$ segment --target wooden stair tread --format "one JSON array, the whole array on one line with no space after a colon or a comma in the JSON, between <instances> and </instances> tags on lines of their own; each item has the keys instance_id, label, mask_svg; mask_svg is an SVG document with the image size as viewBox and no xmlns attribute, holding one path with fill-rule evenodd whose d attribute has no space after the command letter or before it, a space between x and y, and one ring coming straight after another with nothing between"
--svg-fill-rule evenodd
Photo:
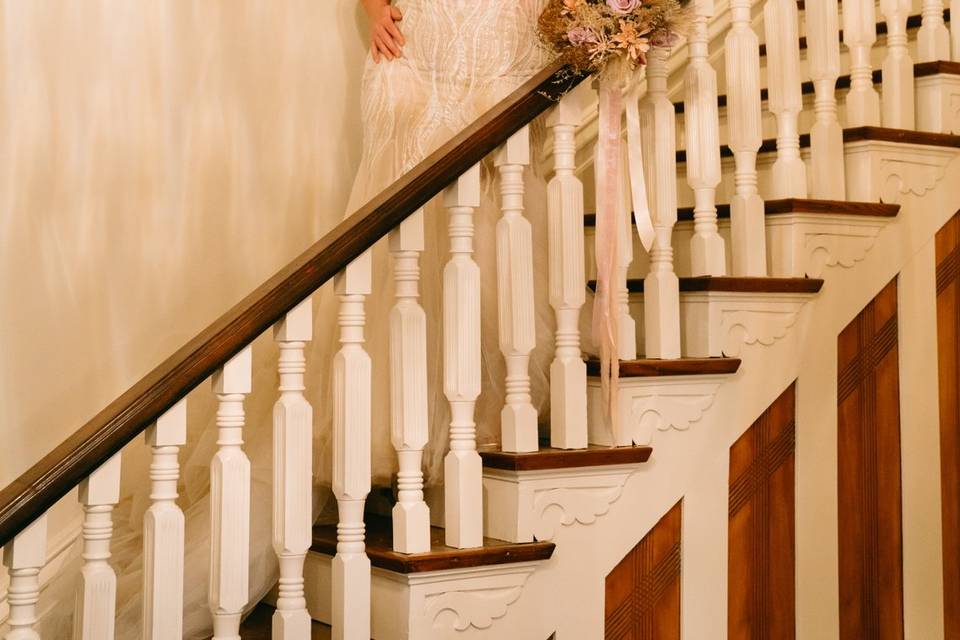
<instances>
[{"instance_id":1,"label":"wooden stair tread","mask_svg":"<svg viewBox=\"0 0 960 640\"><path fill-rule=\"evenodd\" d=\"M497 565L521 562L545 560L552 556L555 546L552 542L512 543L484 537L484 547L469 549L457 549L444 545L444 529L431 526L431 551L418 554L405 554L394 552L392 548L392 523L391 518L367 514L365 518L366 530L366 552L373 566L398 573L407 574L450 569ZM312 551L332 556L336 554L336 525L316 525L313 530Z\"/></svg>"},{"instance_id":2,"label":"wooden stair tread","mask_svg":"<svg viewBox=\"0 0 960 640\"><path fill-rule=\"evenodd\" d=\"M843 129L843 139L844 143L870 140L956 148L960 148L960 135L926 132L911 130L872 126L863 126ZM758 153L776 152L776 138L763 140ZM806 133L799 136L799 147L804 148L810 147L810 134ZM733 157L733 152L729 145L721 145L720 150L721 157ZM686 162L686 150L677 150L676 159L677 164Z\"/></svg>"},{"instance_id":3,"label":"wooden stair tread","mask_svg":"<svg viewBox=\"0 0 960 640\"><path fill-rule=\"evenodd\" d=\"M679 278L679 291L684 292L734 292L775 294L780 293L803 293L812 294L820 291L824 283L823 279L791 277L748 277L726 276L684 276ZM629 293L644 293L644 278L631 278L626 281ZM589 280L588 287L595 290L596 280Z\"/></svg>"},{"instance_id":4,"label":"wooden stair tread","mask_svg":"<svg viewBox=\"0 0 960 640\"><path fill-rule=\"evenodd\" d=\"M480 448L479 452L483 461L483 467L513 471L522 471L543 470L638 463L647 462L652 452L652 448L647 446L617 447L607 447L592 445L585 449L568 450L552 448L542 443L540 451L527 453L508 453L495 448Z\"/></svg>"},{"instance_id":5,"label":"wooden stair tread","mask_svg":"<svg viewBox=\"0 0 960 640\"><path fill-rule=\"evenodd\" d=\"M914 77L918 78L942 74L947 75L960 75L960 62L940 60L914 64ZM851 77L848 73L838 77L835 89L849 89L851 84ZM805 95L812 95L816 92L813 80L808 80L801 83L801 92ZM874 84L880 84L882 80L882 69L873 69L872 78ZM720 94L717 100L718 107L722 108L727 106L728 98L727 94ZM685 112L685 106L683 101L673 102L675 112L681 114ZM768 101L768 88L764 87L761 91L761 101Z\"/></svg>"},{"instance_id":6,"label":"wooden stair tread","mask_svg":"<svg viewBox=\"0 0 960 640\"><path fill-rule=\"evenodd\" d=\"M620 378L626 378L720 374L733 374L738 370L741 362L740 358L717 358L646 359L628 360L620 360ZM586 361L588 376L600 376L600 364L599 360L591 358Z\"/></svg>"},{"instance_id":7,"label":"wooden stair tread","mask_svg":"<svg viewBox=\"0 0 960 640\"><path fill-rule=\"evenodd\" d=\"M897 217L901 205L866 202L792 198L784 199L768 200L764 202L766 215L776 215L794 213L837 215L851 215L871 217ZM678 208L678 221L692 221L694 217L694 211L693 207ZM726 219L730 217L730 204L716 204L717 218ZM595 212L584 215L584 225L590 227L595 226L596 220Z\"/></svg>"}]
</instances>

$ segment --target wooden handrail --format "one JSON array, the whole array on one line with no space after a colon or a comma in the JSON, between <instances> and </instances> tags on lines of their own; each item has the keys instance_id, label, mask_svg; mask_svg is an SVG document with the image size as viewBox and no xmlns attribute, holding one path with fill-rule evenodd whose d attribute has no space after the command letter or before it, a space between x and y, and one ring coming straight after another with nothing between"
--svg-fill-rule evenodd
<instances>
[{"instance_id":1,"label":"wooden handrail","mask_svg":"<svg viewBox=\"0 0 960 640\"><path fill-rule=\"evenodd\" d=\"M583 79L569 74L559 63L549 65L305 251L120 396L9 485L0 490L0 547L7 543L216 370L409 216L555 102L557 98Z\"/></svg>"}]
</instances>

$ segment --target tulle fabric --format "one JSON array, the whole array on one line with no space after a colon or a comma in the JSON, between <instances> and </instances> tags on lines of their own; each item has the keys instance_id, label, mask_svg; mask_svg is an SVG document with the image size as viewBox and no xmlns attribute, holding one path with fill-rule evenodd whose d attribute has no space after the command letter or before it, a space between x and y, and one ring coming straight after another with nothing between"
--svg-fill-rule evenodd
<instances>
[{"instance_id":1,"label":"tulle fabric","mask_svg":"<svg viewBox=\"0 0 960 640\"><path fill-rule=\"evenodd\" d=\"M363 154L347 213L353 212L547 64L534 29L543 0L397 0L404 17L401 26L407 41L402 59L377 65L368 57L362 84ZM210 532L209 463L216 450L216 399L206 383L188 396L188 442L181 455L181 504L186 519L184 638L207 638L213 633L208 601ZM250 603L258 603L278 580L272 541L272 407L277 397L277 350L269 334L254 342L254 388L246 403L245 450L251 462ZM498 443L506 372L498 341L495 226L500 217L495 171L489 158L481 164L483 200L474 217L474 248L482 279L482 391L476 407L477 443ZM421 259L421 301L427 316L430 439L425 451L423 468L428 485L439 485L448 444L449 409L442 386L442 269L449 256L446 212L437 197L425 207L426 248ZM117 639L141 637L142 531L143 514L149 506L149 452L140 440L124 450L124 497L114 514L113 564L118 574ZM314 295L315 338L307 347L306 396L314 408L315 518L336 520L331 492L331 364L338 347L337 298L330 282ZM391 260L384 240L373 247L373 295L366 300L366 345L373 366L372 465L374 487L390 487L398 464L390 439L388 313L394 299ZM554 317L547 296L546 184L536 160L540 155L543 126L539 120L532 127L534 166L526 171L525 215L532 225L537 343L530 362L533 401L543 426L548 423L548 370L553 351ZM43 594L40 628L43 637L64 638L71 636L73 602L81 561L79 539L63 556L60 572ZM323 228L332 228L341 215L321 211ZM375 488L371 500L390 490Z\"/></svg>"}]
</instances>

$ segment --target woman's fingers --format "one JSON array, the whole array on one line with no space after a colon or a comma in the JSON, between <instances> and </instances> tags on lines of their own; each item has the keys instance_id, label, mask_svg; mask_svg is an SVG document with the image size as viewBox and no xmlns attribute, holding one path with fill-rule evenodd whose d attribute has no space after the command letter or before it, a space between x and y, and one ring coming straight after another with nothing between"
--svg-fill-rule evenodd
<instances>
[{"instance_id":1,"label":"woman's fingers","mask_svg":"<svg viewBox=\"0 0 960 640\"><path fill-rule=\"evenodd\" d=\"M385 24L386 29L392 37L395 42L401 46L405 45L405 40L400 30L392 20Z\"/></svg>"},{"instance_id":2,"label":"woman's fingers","mask_svg":"<svg viewBox=\"0 0 960 640\"><path fill-rule=\"evenodd\" d=\"M382 55L387 58L388 61L392 61L397 55L394 50L399 51L395 44L393 44L389 37L384 36L378 32L375 37L375 41Z\"/></svg>"},{"instance_id":3,"label":"woman's fingers","mask_svg":"<svg viewBox=\"0 0 960 640\"><path fill-rule=\"evenodd\" d=\"M400 47L397 43L392 35L384 25L379 25L377 29L377 36L381 42L394 57L401 57L401 52Z\"/></svg>"},{"instance_id":4,"label":"woman's fingers","mask_svg":"<svg viewBox=\"0 0 960 640\"><path fill-rule=\"evenodd\" d=\"M402 21L403 17L402 11L398 7L391 5L390 8L390 16L393 21L397 22Z\"/></svg>"},{"instance_id":5,"label":"woman's fingers","mask_svg":"<svg viewBox=\"0 0 960 640\"><path fill-rule=\"evenodd\" d=\"M378 46L375 41L371 41L371 54L375 63L379 64L381 60L380 52L379 51Z\"/></svg>"}]
</instances>

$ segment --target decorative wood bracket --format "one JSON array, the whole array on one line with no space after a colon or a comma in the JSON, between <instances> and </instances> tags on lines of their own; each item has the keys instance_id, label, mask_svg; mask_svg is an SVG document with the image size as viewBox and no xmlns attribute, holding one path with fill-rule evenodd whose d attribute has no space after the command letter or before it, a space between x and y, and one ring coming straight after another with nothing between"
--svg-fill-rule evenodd
<instances>
[{"instance_id":1,"label":"decorative wood bracket","mask_svg":"<svg viewBox=\"0 0 960 640\"><path fill-rule=\"evenodd\" d=\"M791 213L768 216L767 225L768 245L772 251L771 275L790 277L822 277L825 270L830 267L850 268L864 259L873 246L880 231L889 222L890 218L856 215L835 215Z\"/></svg>"},{"instance_id":2,"label":"decorative wood bracket","mask_svg":"<svg viewBox=\"0 0 960 640\"><path fill-rule=\"evenodd\" d=\"M957 150L949 147L874 140L863 140L845 144L847 199L868 202L900 203L904 195L922 196L934 188L944 177L948 163L957 156Z\"/></svg>"}]
</instances>

